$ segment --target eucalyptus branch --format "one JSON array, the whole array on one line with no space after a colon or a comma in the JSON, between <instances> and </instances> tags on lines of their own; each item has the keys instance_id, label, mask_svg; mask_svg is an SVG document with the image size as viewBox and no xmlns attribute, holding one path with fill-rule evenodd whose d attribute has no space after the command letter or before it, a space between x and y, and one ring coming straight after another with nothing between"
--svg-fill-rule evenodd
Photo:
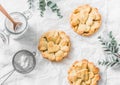
<instances>
[{"instance_id":1,"label":"eucalyptus branch","mask_svg":"<svg viewBox=\"0 0 120 85\"><path fill-rule=\"evenodd\" d=\"M47 6L51 8L52 12L56 12L58 17L62 18L63 17L60 12L60 10L57 5L57 4L51 1L48 1L47 4Z\"/></svg>"},{"instance_id":2,"label":"eucalyptus branch","mask_svg":"<svg viewBox=\"0 0 120 85\"><path fill-rule=\"evenodd\" d=\"M57 13L57 15L60 19L61 18L63 17L60 12L60 10L57 5L57 4L52 1L48 0L39 0L39 5L40 15L43 16L45 11L46 11L46 6L50 8L52 11L53 12Z\"/></svg>"},{"instance_id":3,"label":"eucalyptus branch","mask_svg":"<svg viewBox=\"0 0 120 85\"><path fill-rule=\"evenodd\" d=\"M108 54L107 58L104 60L98 62L99 65L102 65L111 66L111 67L117 64L120 64L120 60L118 59L120 59L119 48L120 45L118 44L115 38L112 34L112 33L111 31L108 35L109 40L108 41L104 40L100 35L98 38L101 43L102 47L103 45L104 51L104 52ZM110 56L109 57L109 55L110 55ZM112 56L112 57L111 58L111 56Z\"/></svg>"},{"instance_id":4,"label":"eucalyptus branch","mask_svg":"<svg viewBox=\"0 0 120 85\"><path fill-rule=\"evenodd\" d=\"M109 41L105 41L100 35L98 38L101 43L101 44L103 47L105 52L110 55L110 54L114 55L118 57L120 57L119 52L119 45L115 39L115 38L112 34L112 33L111 31L108 35L109 39Z\"/></svg>"}]
</instances>

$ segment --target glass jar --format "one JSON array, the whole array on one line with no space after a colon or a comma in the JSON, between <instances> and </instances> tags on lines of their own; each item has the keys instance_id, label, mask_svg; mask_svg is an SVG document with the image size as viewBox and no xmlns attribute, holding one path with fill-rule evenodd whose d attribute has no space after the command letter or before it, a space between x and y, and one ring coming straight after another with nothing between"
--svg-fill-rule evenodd
<instances>
[{"instance_id":1,"label":"glass jar","mask_svg":"<svg viewBox=\"0 0 120 85\"><path fill-rule=\"evenodd\" d=\"M27 10L28 11L22 12L24 13L16 12L10 13L10 15L16 22L20 22L22 24L16 28L16 30L13 29L13 24L7 17L4 22L5 29L1 30L0 33L0 45L1 43L0 47L4 45L1 44L8 44L9 42L9 38L16 39L17 39L21 38L23 34L27 31L28 27L28 21L30 18L32 14L31 12Z\"/></svg>"},{"instance_id":2,"label":"glass jar","mask_svg":"<svg viewBox=\"0 0 120 85\"><path fill-rule=\"evenodd\" d=\"M5 29L5 33L6 31L7 35L9 35L11 38L16 39L23 35L27 29L28 28L28 24L27 19L24 14L23 14L19 12L14 12L9 15L17 22L21 22L21 25L20 26L15 29L17 30L14 30L13 25L13 23L7 18L6 18L4 23Z\"/></svg>"}]
</instances>

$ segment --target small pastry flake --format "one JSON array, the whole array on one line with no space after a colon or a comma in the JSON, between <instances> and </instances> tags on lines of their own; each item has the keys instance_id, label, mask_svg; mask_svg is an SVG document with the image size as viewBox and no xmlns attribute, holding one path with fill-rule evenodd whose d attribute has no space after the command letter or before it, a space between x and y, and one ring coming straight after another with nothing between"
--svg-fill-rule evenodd
<instances>
[{"instance_id":1,"label":"small pastry flake","mask_svg":"<svg viewBox=\"0 0 120 85\"><path fill-rule=\"evenodd\" d=\"M71 16L70 21L72 27L75 32L83 36L89 36L93 34L100 28L101 24L101 15L99 13L97 8L94 8L89 5L82 5L84 6L79 6L78 8L74 10Z\"/></svg>"},{"instance_id":2,"label":"small pastry flake","mask_svg":"<svg viewBox=\"0 0 120 85\"><path fill-rule=\"evenodd\" d=\"M90 62L87 61L89 60L85 60L85 59L81 61L75 61L77 62L73 63L72 67L70 67L70 69L68 71L68 79L70 83L70 85L97 85L97 84L100 79L99 69L92 63Z\"/></svg>"},{"instance_id":3,"label":"small pastry flake","mask_svg":"<svg viewBox=\"0 0 120 85\"><path fill-rule=\"evenodd\" d=\"M53 31L49 31L44 34L40 39L38 47L39 51L41 51L43 57L48 59L52 61L60 61L65 57L67 56L70 50L70 41L69 37L65 34L66 33L62 31L52 30Z\"/></svg>"}]
</instances>

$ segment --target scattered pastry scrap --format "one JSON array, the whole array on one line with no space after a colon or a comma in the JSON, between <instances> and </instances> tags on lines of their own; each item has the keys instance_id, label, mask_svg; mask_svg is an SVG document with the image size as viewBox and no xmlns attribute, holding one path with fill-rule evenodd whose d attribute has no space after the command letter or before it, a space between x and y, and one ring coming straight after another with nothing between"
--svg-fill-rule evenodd
<instances>
[{"instance_id":1,"label":"scattered pastry scrap","mask_svg":"<svg viewBox=\"0 0 120 85\"><path fill-rule=\"evenodd\" d=\"M68 73L68 79L70 83L70 85L97 85L97 84L100 79L99 68L97 68L92 62L88 62L90 61L83 59L85 60L80 61L76 61L69 70Z\"/></svg>"},{"instance_id":2,"label":"scattered pastry scrap","mask_svg":"<svg viewBox=\"0 0 120 85\"><path fill-rule=\"evenodd\" d=\"M85 36L89 36L93 34L100 28L101 24L101 15L99 13L97 8L94 8L89 5L83 5L81 6L80 6L76 9L74 10L71 16L70 21L71 25L73 30L80 35Z\"/></svg>"},{"instance_id":3,"label":"scattered pastry scrap","mask_svg":"<svg viewBox=\"0 0 120 85\"><path fill-rule=\"evenodd\" d=\"M69 36L66 35L65 32L56 30L51 30L53 31L49 31L44 34L40 39L38 48L41 52L43 57L48 59L52 61L60 61L67 56L70 50L70 41Z\"/></svg>"}]
</instances>

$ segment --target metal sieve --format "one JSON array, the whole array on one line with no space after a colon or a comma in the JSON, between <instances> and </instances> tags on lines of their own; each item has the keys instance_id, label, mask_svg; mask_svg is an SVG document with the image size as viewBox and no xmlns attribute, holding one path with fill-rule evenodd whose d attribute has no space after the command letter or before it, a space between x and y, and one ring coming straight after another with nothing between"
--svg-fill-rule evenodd
<instances>
[{"instance_id":1,"label":"metal sieve","mask_svg":"<svg viewBox=\"0 0 120 85\"><path fill-rule=\"evenodd\" d=\"M36 64L35 55L37 53L33 52L33 53L27 50L21 50L16 53L15 54L13 57L12 62L13 67L14 69L1 77L0 79L4 78L4 77L8 76L0 85L2 85L16 70L18 73L25 74L29 73L35 68Z\"/></svg>"}]
</instances>

